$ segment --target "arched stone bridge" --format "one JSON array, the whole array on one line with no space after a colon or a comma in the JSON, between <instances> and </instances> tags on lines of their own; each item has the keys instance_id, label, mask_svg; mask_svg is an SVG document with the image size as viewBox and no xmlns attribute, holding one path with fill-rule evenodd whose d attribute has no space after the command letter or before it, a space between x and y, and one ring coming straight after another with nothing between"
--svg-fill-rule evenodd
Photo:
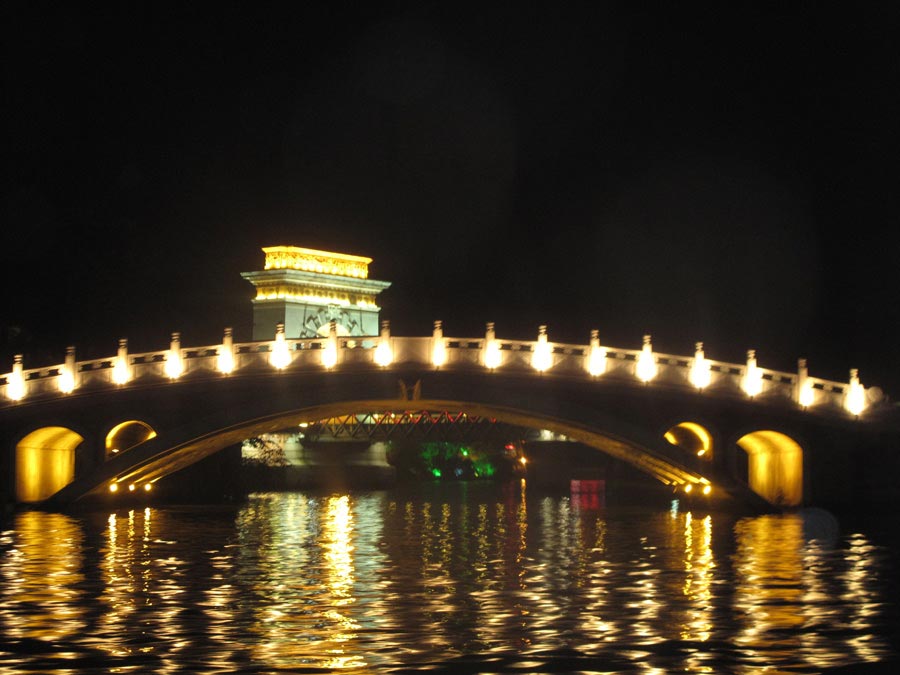
<instances>
[{"instance_id":1,"label":"arched stone bridge","mask_svg":"<svg viewBox=\"0 0 900 675\"><path fill-rule=\"evenodd\" d=\"M690 357L655 353L648 335L640 351L601 346L595 331L588 345L552 344L543 326L534 342L498 339L490 323L483 338L446 338L438 321L431 337L392 337L385 321L380 336L353 340L332 334L322 339L287 340L280 325L273 341L234 344L228 328L220 345L183 348L176 332L167 350L129 355L124 339L114 357L78 363L71 347L63 364L25 371L20 358L0 381L0 418L5 480L0 488L7 501L65 504L110 491L147 490L170 474L245 438L339 415L424 410L461 412L559 433L629 463L677 491L787 506L827 501L839 493L862 448L896 425L893 407L865 390L853 370L847 383L811 378L801 360L797 374L759 368L751 351L744 365L707 360L700 343Z\"/></svg>"}]
</instances>

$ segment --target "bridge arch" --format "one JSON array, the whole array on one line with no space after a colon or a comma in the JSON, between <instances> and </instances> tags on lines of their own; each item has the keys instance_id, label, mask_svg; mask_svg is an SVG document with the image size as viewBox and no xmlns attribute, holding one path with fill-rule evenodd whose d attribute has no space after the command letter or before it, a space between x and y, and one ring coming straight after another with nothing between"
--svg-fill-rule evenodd
<instances>
[{"instance_id":1,"label":"bridge arch","mask_svg":"<svg viewBox=\"0 0 900 675\"><path fill-rule=\"evenodd\" d=\"M688 456L695 457L705 463L710 463L714 460L715 450L714 436L708 425L693 421L681 421L671 426L664 434L665 440L672 445L680 448L685 451Z\"/></svg>"},{"instance_id":2,"label":"bridge arch","mask_svg":"<svg viewBox=\"0 0 900 675\"><path fill-rule=\"evenodd\" d=\"M802 505L803 499L803 449L799 442L785 433L770 429L761 429L746 433L737 440L736 445L747 454L747 481L750 489L773 505L790 507Z\"/></svg>"},{"instance_id":3,"label":"bridge arch","mask_svg":"<svg viewBox=\"0 0 900 675\"><path fill-rule=\"evenodd\" d=\"M627 463L667 485L682 486L689 484L705 486L709 481L666 456L659 450L665 445L660 437L654 446L651 435L644 438L634 437L531 410L504 407L498 405L452 400L427 399L419 400L378 399L374 400L348 400L298 408L235 423L231 411L220 411L218 420L204 418L205 430L189 428L147 440L126 453L119 453L88 477L90 484L79 485L66 498L76 498L91 493L98 494L108 491L112 485L127 485L129 491L147 489L159 480L225 448L240 443L248 437L277 432L307 423L349 414L403 412L411 409L435 411L448 410L495 419L510 425L548 430L589 446ZM185 439L174 443L175 438Z\"/></svg>"},{"instance_id":4,"label":"bridge arch","mask_svg":"<svg viewBox=\"0 0 900 675\"><path fill-rule=\"evenodd\" d=\"M106 459L129 450L146 441L156 437L158 432L146 422L139 420L127 420L114 425L105 435L105 455Z\"/></svg>"},{"instance_id":5,"label":"bridge arch","mask_svg":"<svg viewBox=\"0 0 900 675\"><path fill-rule=\"evenodd\" d=\"M69 428L60 426L46 426L30 432L16 444L15 455L15 485L17 501L24 503L36 503L46 499L71 483L75 477L75 450L84 440L83 436Z\"/></svg>"}]
</instances>

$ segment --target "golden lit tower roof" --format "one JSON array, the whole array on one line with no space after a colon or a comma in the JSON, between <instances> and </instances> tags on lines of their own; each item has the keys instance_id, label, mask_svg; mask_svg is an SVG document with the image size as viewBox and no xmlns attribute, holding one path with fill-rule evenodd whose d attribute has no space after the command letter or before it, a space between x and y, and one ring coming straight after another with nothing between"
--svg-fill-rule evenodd
<instances>
[{"instance_id":1,"label":"golden lit tower roof","mask_svg":"<svg viewBox=\"0 0 900 675\"><path fill-rule=\"evenodd\" d=\"M368 264L372 262L371 258L341 253L323 251L305 248L289 246L263 247L265 255L265 270L278 269L292 269L323 274L360 278L364 279L368 277Z\"/></svg>"}]
</instances>

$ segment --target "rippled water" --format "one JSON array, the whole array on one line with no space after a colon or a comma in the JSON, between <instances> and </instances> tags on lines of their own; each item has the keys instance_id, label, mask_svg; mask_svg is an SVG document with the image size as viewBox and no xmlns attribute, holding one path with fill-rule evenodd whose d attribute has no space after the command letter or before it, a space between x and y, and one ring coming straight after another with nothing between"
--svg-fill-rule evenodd
<instances>
[{"instance_id":1,"label":"rippled water","mask_svg":"<svg viewBox=\"0 0 900 675\"><path fill-rule=\"evenodd\" d=\"M201 672L206 673L319 672L337 670L507 672L819 672L831 666L883 662L893 657L897 610L891 595L896 572L890 550L816 512L743 518L725 514L690 512L674 502L670 508L604 508L595 498L526 492L524 482L505 485L458 483L352 494L264 493L232 507L167 507L72 515L30 511L18 513L0 539L0 672L81 673Z\"/></svg>"}]
</instances>

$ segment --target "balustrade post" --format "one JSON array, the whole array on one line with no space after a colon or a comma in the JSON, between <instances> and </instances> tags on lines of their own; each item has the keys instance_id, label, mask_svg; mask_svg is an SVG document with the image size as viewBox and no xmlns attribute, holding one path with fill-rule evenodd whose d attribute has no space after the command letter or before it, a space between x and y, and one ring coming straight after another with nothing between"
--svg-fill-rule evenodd
<instances>
[{"instance_id":1,"label":"balustrade post","mask_svg":"<svg viewBox=\"0 0 900 675\"><path fill-rule=\"evenodd\" d=\"M646 383L653 379L656 375L658 370L652 348L651 335L643 335L643 341L642 350L638 358L635 371L638 378Z\"/></svg>"},{"instance_id":2,"label":"balustrade post","mask_svg":"<svg viewBox=\"0 0 900 675\"><path fill-rule=\"evenodd\" d=\"M180 339L180 332L171 332L170 346L165 363L165 370L166 374L170 379L175 380L182 374L184 369L183 356L181 352Z\"/></svg>"},{"instance_id":3,"label":"balustrade post","mask_svg":"<svg viewBox=\"0 0 900 675\"><path fill-rule=\"evenodd\" d=\"M118 385L122 385L128 382L131 375L128 360L128 343L127 338L120 338L118 342L117 355L113 367L112 378L114 383Z\"/></svg>"},{"instance_id":4,"label":"balustrade post","mask_svg":"<svg viewBox=\"0 0 900 675\"><path fill-rule=\"evenodd\" d=\"M695 345L695 354L693 362L691 366L690 378L693 385L701 390L709 385L711 379L709 362L705 359L705 355L703 347L703 342L697 342Z\"/></svg>"},{"instance_id":5,"label":"balustrade post","mask_svg":"<svg viewBox=\"0 0 900 675\"><path fill-rule=\"evenodd\" d=\"M329 330L322 354L322 363L324 367L328 369L332 368L337 364L338 358L338 341L336 320L332 319L329 323Z\"/></svg>"},{"instance_id":6,"label":"balustrade post","mask_svg":"<svg viewBox=\"0 0 900 675\"><path fill-rule=\"evenodd\" d=\"M7 397L14 401L18 401L25 397L27 388L23 373L23 354L16 354L14 357L12 371L7 379Z\"/></svg>"},{"instance_id":7,"label":"balustrade post","mask_svg":"<svg viewBox=\"0 0 900 675\"><path fill-rule=\"evenodd\" d=\"M271 349L270 358L270 364L277 369L281 370L287 367L291 361L291 357L285 334L285 326L283 322L277 322L275 336Z\"/></svg>"},{"instance_id":8,"label":"balustrade post","mask_svg":"<svg viewBox=\"0 0 900 675\"><path fill-rule=\"evenodd\" d=\"M374 359L376 364L382 367L387 367L393 362L393 353L391 345L390 326L388 320L382 320L379 341L374 354Z\"/></svg>"},{"instance_id":9,"label":"balustrade post","mask_svg":"<svg viewBox=\"0 0 900 675\"><path fill-rule=\"evenodd\" d=\"M225 327L222 342L218 351L217 360L217 369L222 373L227 375L233 372L235 364L234 359L233 336L233 331L231 327Z\"/></svg>"},{"instance_id":10,"label":"balustrade post","mask_svg":"<svg viewBox=\"0 0 900 675\"><path fill-rule=\"evenodd\" d=\"M861 384L858 374L858 369L852 368L850 371L849 385L845 397L844 406L847 411L856 416L862 413L866 406L865 387Z\"/></svg>"},{"instance_id":11,"label":"balustrade post","mask_svg":"<svg viewBox=\"0 0 900 675\"><path fill-rule=\"evenodd\" d=\"M447 359L446 345L443 337L442 324L441 320L434 320L432 340L432 362L435 367L439 368L445 364Z\"/></svg>"},{"instance_id":12,"label":"balustrade post","mask_svg":"<svg viewBox=\"0 0 900 675\"><path fill-rule=\"evenodd\" d=\"M756 352L753 348L747 351L747 362L743 377L742 386L746 393L752 398L759 394L762 389L762 375L757 365Z\"/></svg>"},{"instance_id":13,"label":"balustrade post","mask_svg":"<svg viewBox=\"0 0 900 675\"><path fill-rule=\"evenodd\" d=\"M486 325L485 339L483 347L483 352L482 356L484 365L491 370L499 367L501 360L500 346L495 336L495 326L494 322L488 322Z\"/></svg>"},{"instance_id":14,"label":"balustrade post","mask_svg":"<svg viewBox=\"0 0 900 675\"><path fill-rule=\"evenodd\" d=\"M531 362L534 369L542 373L550 368L552 364L552 348L548 342L547 325L539 325L537 341L533 349Z\"/></svg>"},{"instance_id":15,"label":"balustrade post","mask_svg":"<svg viewBox=\"0 0 900 675\"><path fill-rule=\"evenodd\" d=\"M814 402L815 396L812 384L808 377L807 359L801 357L798 361L798 372L795 393L795 400L804 408L810 406Z\"/></svg>"},{"instance_id":16,"label":"balustrade post","mask_svg":"<svg viewBox=\"0 0 900 675\"><path fill-rule=\"evenodd\" d=\"M58 386L60 391L65 394L71 393L76 388L76 371L75 348L74 346L67 347L64 363L59 373Z\"/></svg>"},{"instance_id":17,"label":"balustrade post","mask_svg":"<svg viewBox=\"0 0 900 675\"><path fill-rule=\"evenodd\" d=\"M590 335L590 339L587 363L587 369L590 375L595 377L604 373L606 369L606 350L600 346L599 335L599 330L592 329Z\"/></svg>"}]
</instances>

